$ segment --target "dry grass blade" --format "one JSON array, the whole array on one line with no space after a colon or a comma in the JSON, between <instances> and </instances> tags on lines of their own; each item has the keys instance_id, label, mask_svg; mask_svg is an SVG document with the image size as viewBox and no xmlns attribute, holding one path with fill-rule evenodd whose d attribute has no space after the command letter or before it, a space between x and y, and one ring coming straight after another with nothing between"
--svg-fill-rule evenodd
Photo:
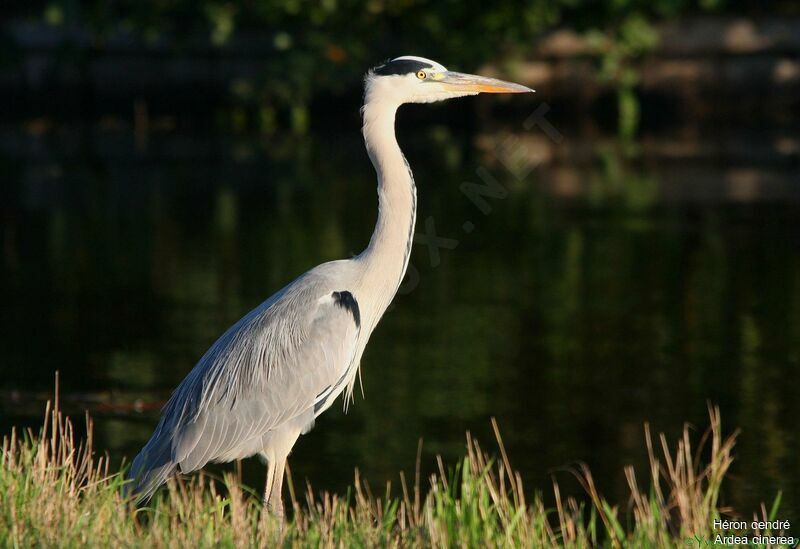
<instances>
[{"instance_id":1,"label":"dry grass blade","mask_svg":"<svg viewBox=\"0 0 800 549\"><path fill-rule=\"evenodd\" d=\"M732 462L736 434L723 436L719 409L709 406L710 427L693 449L688 425L672 449L661 434L659 451L654 448L649 426L645 425L645 443L649 461L647 485L639 481L632 466L625 469L633 520L622 526L617 509L600 494L587 465L574 472L588 494L589 506L571 497L565 498L557 482L553 480L554 508L548 508L539 494L526 499L521 475L513 469L496 421L492 420L498 460L468 433L464 460L449 470L441 456L436 458L436 470L425 494L421 488L422 452L418 446L413 490L401 474L399 497L393 495L391 483L379 498L357 471L350 498L324 493L318 494L307 484L304 501L299 501L287 468L291 517L284 525L264 512L259 494L242 486L240 474L227 474L220 480L201 474L171 481L145 509L136 510L124 494L122 473L110 473L108 458L94 456L91 418L86 417L87 436L80 441L70 420L61 414L57 397L47 405L43 427L37 435L20 436L15 428L2 441L0 459L0 541L4 546L109 545L120 547L224 546L229 547L467 547L478 546L501 547L674 546L690 535L710 535L710 521L730 511L718 506L720 488ZM765 517L776 513L777 500L769 514L764 506L758 514Z\"/></svg>"}]
</instances>

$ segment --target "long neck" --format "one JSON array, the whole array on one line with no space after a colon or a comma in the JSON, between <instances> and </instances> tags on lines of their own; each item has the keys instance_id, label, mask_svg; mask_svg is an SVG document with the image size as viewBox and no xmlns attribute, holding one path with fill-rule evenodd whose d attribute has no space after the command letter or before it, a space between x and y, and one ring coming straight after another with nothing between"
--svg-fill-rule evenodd
<instances>
[{"instance_id":1,"label":"long neck","mask_svg":"<svg viewBox=\"0 0 800 549\"><path fill-rule=\"evenodd\" d=\"M416 214L416 190L409 166L396 140L394 125L397 105L388 102L372 101L368 97L363 110L363 132L367 151L377 173L378 185L379 212L376 225L368 247L357 258L363 265L362 285L372 298L368 313L372 324L376 323L394 296L406 271L413 237Z\"/></svg>"}]
</instances>

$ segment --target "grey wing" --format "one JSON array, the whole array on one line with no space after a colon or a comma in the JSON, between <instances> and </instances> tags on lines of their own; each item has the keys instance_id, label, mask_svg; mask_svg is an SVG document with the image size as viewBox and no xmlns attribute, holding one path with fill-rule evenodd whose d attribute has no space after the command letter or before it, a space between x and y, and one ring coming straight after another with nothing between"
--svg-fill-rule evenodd
<instances>
[{"instance_id":1,"label":"grey wing","mask_svg":"<svg viewBox=\"0 0 800 549\"><path fill-rule=\"evenodd\" d=\"M335 287L329 278L308 273L291 284L236 323L213 345L179 386L166 405L157 429L132 465L131 476L135 478L140 499L149 498L158 486L175 473L193 471L212 461L227 461L259 452L261 436L285 422L307 413L312 418L335 398L354 376L356 347L360 326L360 315L357 302L350 292Z\"/></svg>"}]
</instances>

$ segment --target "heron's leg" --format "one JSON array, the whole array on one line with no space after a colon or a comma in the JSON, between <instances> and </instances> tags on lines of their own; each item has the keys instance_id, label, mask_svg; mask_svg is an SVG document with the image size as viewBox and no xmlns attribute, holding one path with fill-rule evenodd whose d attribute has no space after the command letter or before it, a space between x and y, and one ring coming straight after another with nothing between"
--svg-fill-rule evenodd
<instances>
[{"instance_id":1,"label":"heron's leg","mask_svg":"<svg viewBox=\"0 0 800 549\"><path fill-rule=\"evenodd\" d=\"M280 518L284 518L284 509L282 497L282 485L285 472L286 456L276 460L275 466L272 477L272 484L266 504L269 511L275 516Z\"/></svg>"},{"instance_id":2,"label":"heron's leg","mask_svg":"<svg viewBox=\"0 0 800 549\"><path fill-rule=\"evenodd\" d=\"M264 496L264 507L271 515L283 518L284 514L284 509L282 497L282 488L287 457L298 438L304 426L308 424L310 418L300 415L295 421L289 423L281 428L269 433L269 438L265 440L265 449L261 454L268 458L269 468L267 478L267 484Z\"/></svg>"},{"instance_id":3,"label":"heron's leg","mask_svg":"<svg viewBox=\"0 0 800 549\"><path fill-rule=\"evenodd\" d=\"M264 493L263 498L263 504L264 508L267 508L273 486L273 482L275 474L275 460L269 460L267 467L267 476L266 480Z\"/></svg>"},{"instance_id":4,"label":"heron's leg","mask_svg":"<svg viewBox=\"0 0 800 549\"><path fill-rule=\"evenodd\" d=\"M284 512L282 497L282 485L286 461L286 457L273 459L269 463L267 473L267 477L263 500L263 506L269 513L277 517L283 518Z\"/></svg>"}]
</instances>

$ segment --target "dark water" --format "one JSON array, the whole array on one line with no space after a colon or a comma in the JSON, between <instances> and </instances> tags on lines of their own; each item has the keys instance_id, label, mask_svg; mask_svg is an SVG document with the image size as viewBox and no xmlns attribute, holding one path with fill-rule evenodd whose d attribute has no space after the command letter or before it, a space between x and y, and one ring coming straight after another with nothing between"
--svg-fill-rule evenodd
<instances>
[{"instance_id":1,"label":"dark water","mask_svg":"<svg viewBox=\"0 0 800 549\"><path fill-rule=\"evenodd\" d=\"M449 239L432 253L429 234L414 249L410 277L372 339L362 363L364 392L346 416L335 405L299 443L291 460L296 483L308 477L317 489L344 490L357 466L374 487L413 469L418 439L424 438L423 464L432 469L436 453L451 462L463 454L464 432L470 430L491 447L490 417L497 417L512 463L520 469L529 489L550 492L550 475L560 468L585 460L608 498L625 506L627 493L622 466L632 462L646 476L642 423L675 437L687 420L701 432L707 424L707 401L720 405L725 432L741 428L736 463L722 498L746 515L784 491L782 519L800 519L800 470L798 429L800 378L800 136L783 132L727 131L710 138L690 132L651 136L632 146L574 131L557 144L537 129L526 132L512 122L479 134L405 124L401 141L416 172L420 203L418 231ZM355 128L300 137L249 139L203 132L156 131L142 137L112 124L107 127L48 129L5 127L0 135L2 254L0 258L0 427L37 424L56 369L60 370L64 405L75 414L88 407L96 420L97 446L117 458L134 455L155 426L158 406L213 341L230 324L292 278L320 262L357 253L367 244L376 214L375 180ZM459 186L480 181L495 179L495 196L474 202ZM262 472L255 462L248 468L248 481L260 484ZM568 473L555 473L569 487Z\"/></svg>"}]
</instances>

